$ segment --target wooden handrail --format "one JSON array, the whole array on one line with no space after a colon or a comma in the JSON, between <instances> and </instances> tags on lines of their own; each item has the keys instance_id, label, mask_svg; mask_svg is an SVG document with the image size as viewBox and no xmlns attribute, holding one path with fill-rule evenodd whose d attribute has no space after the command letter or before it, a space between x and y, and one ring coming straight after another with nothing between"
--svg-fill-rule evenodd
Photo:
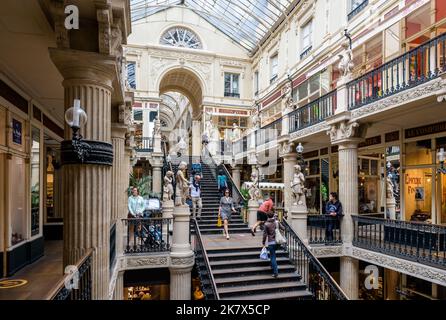
<instances>
[{"instance_id":1,"label":"wooden handrail","mask_svg":"<svg viewBox=\"0 0 446 320\"><path fill-rule=\"evenodd\" d=\"M63 287L65 287L65 281L71 276L69 275L63 275L63 276L57 283L50 291L48 295L46 296L45 300L53 300ZM78 270L86 261L92 254L94 250L91 248L87 250L87 251L78 261L75 265Z\"/></svg>"}]
</instances>

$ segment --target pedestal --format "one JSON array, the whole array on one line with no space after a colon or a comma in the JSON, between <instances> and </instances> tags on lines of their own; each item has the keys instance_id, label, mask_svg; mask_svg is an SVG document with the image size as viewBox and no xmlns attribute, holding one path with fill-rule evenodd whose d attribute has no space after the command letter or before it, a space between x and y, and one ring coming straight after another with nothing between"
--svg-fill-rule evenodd
<instances>
[{"instance_id":1,"label":"pedestal","mask_svg":"<svg viewBox=\"0 0 446 320\"><path fill-rule=\"evenodd\" d=\"M290 153L283 156L283 177L284 187L284 207L289 213L291 208L293 200L292 195L292 191L290 186L293 178L294 171L294 167L297 163L297 154L295 153Z\"/></svg>"},{"instance_id":2,"label":"pedestal","mask_svg":"<svg viewBox=\"0 0 446 320\"><path fill-rule=\"evenodd\" d=\"M248 224L251 228L257 221L257 217L258 205L257 201L251 199L248 203Z\"/></svg>"},{"instance_id":3,"label":"pedestal","mask_svg":"<svg viewBox=\"0 0 446 320\"><path fill-rule=\"evenodd\" d=\"M308 211L306 206L293 204L290 209L291 217L291 226L296 233L302 241L306 244L308 244L307 227L307 219Z\"/></svg>"},{"instance_id":4,"label":"pedestal","mask_svg":"<svg viewBox=\"0 0 446 320\"><path fill-rule=\"evenodd\" d=\"M155 136L154 139L153 152L161 153L162 152L161 145L161 134L160 136L159 134Z\"/></svg>"},{"instance_id":5,"label":"pedestal","mask_svg":"<svg viewBox=\"0 0 446 320\"><path fill-rule=\"evenodd\" d=\"M386 198L386 203L387 215L389 219L395 220L396 218L396 202L394 198L388 198L387 200Z\"/></svg>"},{"instance_id":6,"label":"pedestal","mask_svg":"<svg viewBox=\"0 0 446 320\"><path fill-rule=\"evenodd\" d=\"M162 218L165 219L169 219L173 217L174 204L173 200L167 200L169 201L164 201L162 205ZM165 224L163 224L163 239L165 239L164 235L165 235L173 230L173 225L172 221L169 225Z\"/></svg>"}]
</instances>

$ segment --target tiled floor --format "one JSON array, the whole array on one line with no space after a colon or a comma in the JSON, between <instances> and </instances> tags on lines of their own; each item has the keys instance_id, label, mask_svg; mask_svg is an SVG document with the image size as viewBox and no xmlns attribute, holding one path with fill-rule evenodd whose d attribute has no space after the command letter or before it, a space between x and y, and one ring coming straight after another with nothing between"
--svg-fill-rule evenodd
<instances>
[{"instance_id":1,"label":"tiled floor","mask_svg":"<svg viewBox=\"0 0 446 320\"><path fill-rule=\"evenodd\" d=\"M9 279L24 279L28 281L28 283L20 287L5 289L0 289L0 300L39 300L44 299L53 288L63 275L62 249L63 243L62 241L45 241L45 252L44 256L32 264L22 269Z\"/></svg>"}]
</instances>

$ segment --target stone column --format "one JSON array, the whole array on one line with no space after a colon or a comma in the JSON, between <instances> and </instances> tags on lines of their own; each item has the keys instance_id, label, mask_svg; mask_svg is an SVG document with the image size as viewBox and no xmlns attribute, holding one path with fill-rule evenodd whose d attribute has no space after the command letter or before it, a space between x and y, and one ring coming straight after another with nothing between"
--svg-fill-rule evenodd
<instances>
[{"instance_id":1,"label":"stone column","mask_svg":"<svg viewBox=\"0 0 446 320\"><path fill-rule=\"evenodd\" d=\"M232 168L232 179L235 185L239 190L241 186L241 168L238 166L234 166L236 167Z\"/></svg>"},{"instance_id":2,"label":"stone column","mask_svg":"<svg viewBox=\"0 0 446 320\"><path fill-rule=\"evenodd\" d=\"M93 249L92 262L92 299L107 299L109 290L109 241L111 210L111 161L107 160L96 164L67 164L62 166L62 188L64 227L63 266L76 264L89 249ZM116 73L115 58L95 53L64 49L56 49L50 48L50 56L64 78L65 109L72 107L74 98L81 99L81 106L87 114L88 122L80 131L84 139L102 142L111 143L111 107L112 83ZM66 124L65 131L66 140L71 140L71 130Z\"/></svg>"},{"instance_id":3,"label":"stone column","mask_svg":"<svg viewBox=\"0 0 446 320\"><path fill-rule=\"evenodd\" d=\"M171 276L170 297L171 300L191 300L191 271L194 264L194 255L189 241L190 223L190 211L188 206L184 205L175 207L173 213L174 220L171 252L170 255L171 263L169 268Z\"/></svg>"},{"instance_id":4,"label":"stone column","mask_svg":"<svg viewBox=\"0 0 446 320\"><path fill-rule=\"evenodd\" d=\"M127 203L126 193L128 182L128 176L126 180L123 173L127 171L125 160L125 135L128 127L122 124L114 123L113 122L111 134L114 153L112 172L111 201L112 199L111 218L112 223L116 220L127 217L126 201Z\"/></svg>"},{"instance_id":5,"label":"stone column","mask_svg":"<svg viewBox=\"0 0 446 320\"><path fill-rule=\"evenodd\" d=\"M359 278L359 261L351 257L344 256L340 258L341 267L340 270L340 285L345 294L352 300L358 300Z\"/></svg>"},{"instance_id":6,"label":"stone column","mask_svg":"<svg viewBox=\"0 0 446 320\"><path fill-rule=\"evenodd\" d=\"M150 161L150 163L152 167L152 192L159 194L161 197L162 193L162 171L163 159L161 155L159 153L158 155L152 154L152 158Z\"/></svg>"},{"instance_id":7,"label":"stone column","mask_svg":"<svg viewBox=\"0 0 446 320\"><path fill-rule=\"evenodd\" d=\"M192 156L195 157L199 157L201 154L202 139L201 136L201 121L199 120L193 120L192 123Z\"/></svg>"},{"instance_id":8,"label":"stone column","mask_svg":"<svg viewBox=\"0 0 446 320\"><path fill-rule=\"evenodd\" d=\"M289 212L291 208L292 202L292 197L291 184L293 177L294 171L294 167L297 163L297 155L294 151L294 144L285 142L281 145L279 154L283 159L283 172L284 194L284 209Z\"/></svg>"},{"instance_id":9,"label":"stone column","mask_svg":"<svg viewBox=\"0 0 446 320\"><path fill-rule=\"evenodd\" d=\"M339 146L338 152L339 160L339 199L342 203L344 216L341 219L341 237L343 242L344 250L348 252L352 249L353 231L353 224L352 215L358 214L358 145L364 138L366 133L367 125L360 125L359 123L350 121L350 112L346 112L338 114L327 121L331 127L327 134L329 134L332 144ZM350 299L358 299L358 261L349 257L342 257L340 265L340 283L341 287Z\"/></svg>"},{"instance_id":10,"label":"stone column","mask_svg":"<svg viewBox=\"0 0 446 320\"><path fill-rule=\"evenodd\" d=\"M124 296L123 298L124 292L124 278L123 280L124 271L120 271L118 274L116 281L115 289L113 297L113 300L124 300Z\"/></svg>"},{"instance_id":11,"label":"stone column","mask_svg":"<svg viewBox=\"0 0 446 320\"><path fill-rule=\"evenodd\" d=\"M399 300L398 297L396 290L399 286L399 273L393 270L389 269L384 269L384 274L385 294L385 299L388 300Z\"/></svg>"}]
</instances>

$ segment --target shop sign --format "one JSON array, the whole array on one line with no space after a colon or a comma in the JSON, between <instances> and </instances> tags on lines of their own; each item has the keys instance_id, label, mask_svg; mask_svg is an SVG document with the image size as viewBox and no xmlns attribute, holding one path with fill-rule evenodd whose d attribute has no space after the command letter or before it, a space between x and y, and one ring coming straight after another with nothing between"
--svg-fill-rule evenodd
<instances>
[{"instance_id":1,"label":"shop sign","mask_svg":"<svg viewBox=\"0 0 446 320\"><path fill-rule=\"evenodd\" d=\"M17 144L22 145L22 122L15 119L12 119L12 141Z\"/></svg>"},{"instance_id":2,"label":"shop sign","mask_svg":"<svg viewBox=\"0 0 446 320\"><path fill-rule=\"evenodd\" d=\"M373 145L382 143L381 142L381 135L369 138L368 138L363 142L358 145L358 148L367 147Z\"/></svg>"},{"instance_id":3,"label":"shop sign","mask_svg":"<svg viewBox=\"0 0 446 320\"><path fill-rule=\"evenodd\" d=\"M407 129L405 131L405 139L412 138L427 135L433 134L446 131L446 122L442 122L434 124L415 128Z\"/></svg>"},{"instance_id":4,"label":"shop sign","mask_svg":"<svg viewBox=\"0 0 446 320\"><path fill-rule=\"evenodd\" d=\"M385 136L385 142L399 141L397 140L399 140L399 131L393 131L395 132L386 133Z\"/></svg>"},{"instance_id":5,"label":"shop sign","mask_svg":"<svg viewBox=\"0 0 446 320\"><path fill-rule=\"evenodd\" d=\"M415 200L420 201L424 200L424 188L419 186L422 185L422 177L410 176L406 173L405 180L405 184L407 187L407 191L409 195L415 195Z\"/></svg>"},{"instance_id":6,"label":"shop sign","mask_svg":"<svg viewBox=\"0 0 446 320\"><path fill-rule=\"evenodd\" d=\"M218 109L218 112L221 113L231 114L238 115L248 115L248 112L243 110L229 109Z\"/></svg>"}]
</instances>

